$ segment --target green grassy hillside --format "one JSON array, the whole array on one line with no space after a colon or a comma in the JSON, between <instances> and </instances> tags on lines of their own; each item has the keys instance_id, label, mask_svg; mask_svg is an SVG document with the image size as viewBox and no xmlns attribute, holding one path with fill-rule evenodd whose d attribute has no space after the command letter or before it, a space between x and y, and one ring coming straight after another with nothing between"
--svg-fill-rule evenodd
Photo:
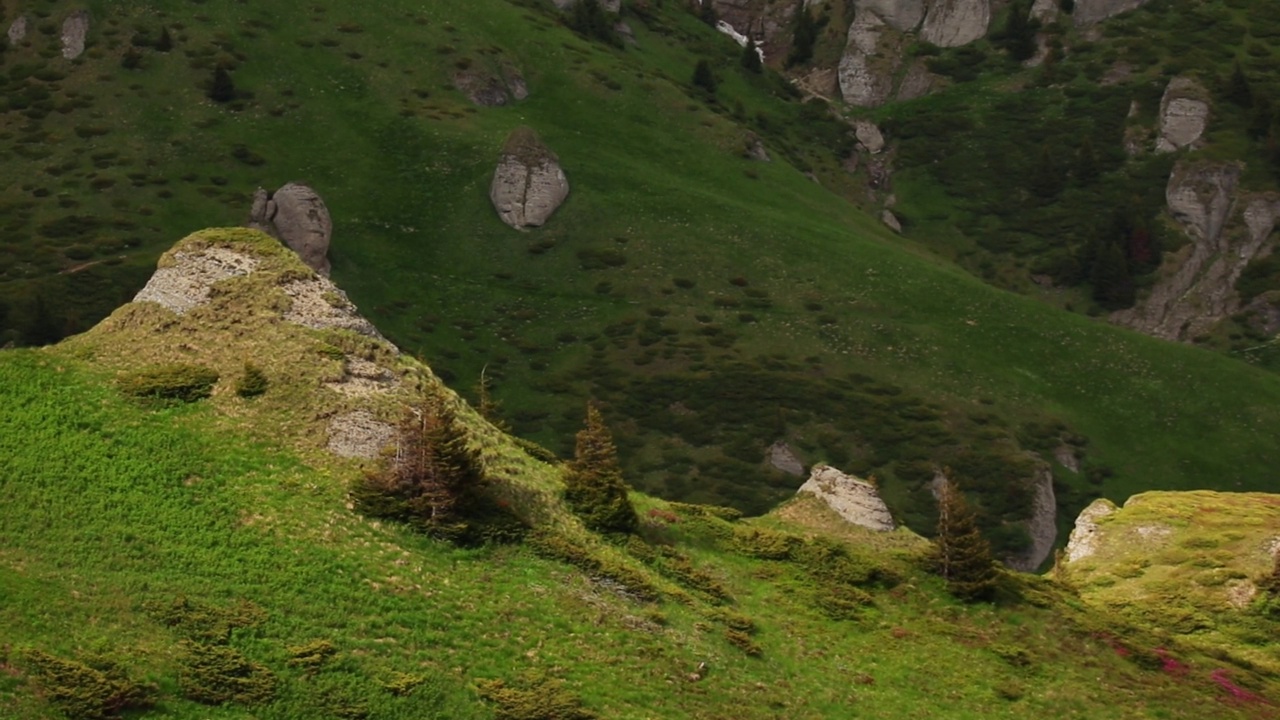
<instances>
[{"instance_id":1,"label":"green grassy hillside","mask_svg":"<svg viewBox=\"0 0 1280 720\"><path fill-rule=\"evenodd\" d=\"M337 395L305 377L327 373L324 355L298 356L291 366L269 364L267 393L247 400L233 392L239 352L265 337L275 343L315 343L333 335L274 321L266 303L286 264L223 286L228 315L202 311L178 318L128 307L91 335L59 348L0 352L0 669L0 715L18 720L63 717L71 692L121 677L145 689L153 705L126 715L150 718L643 718L1008 717L1263 717L1280 688L1273 676L1095 615L1053 581L1007 576L997 605L965 606L947 598L938 580L921 571L924 541L906 530L883 535L844 525L812 501L797 501L764 518L732 521L732 515L635 496L643 520L639 535L618 546L585 533L559 504L555 468L531 460L468 411L465 422L491 468L536 530L527 543L463 550L351 512L345 491L360 465L307 451L299 435L317 416L289 409ZM117 369L137 366L137 332L151 333L151 359L182 353L223 375L209 399L188 403L142 403L119 392ZM1151 661L1156 646L1175 653L1188 670L1173 675ZM1223 675L1251 695L1241 701L1216 679ZM552 555L592 567L583 572Z\"/></svg>"},{"instance_id":2,"label":"green grassy hillside","mask_svg":"<svg viewBox=\"0 0 1280 720\"><path fill-rule=\"evenodd\" d=\"M1085 454L1085 474L1056 468L1064 520L1098 493L1119 497L1148 487L1263 489L1276 462L1280 385L1275 377L1209 353L1155 342L997 290L893 235L827 188L846 192L854 183L838 166L851 135L816 105L799 105L777 78L740 72L737 47L674 3L627 6L637 44L618 47L574 35L547 3L492 0L429 7L401 1L339 8L282 0L268 4L88 3L95 19L86 55L69 63L57 55L57 28L71 3L6 2L6 18L23 11L33 19L30 38L3 52L8 109L0 118L6 172L23 180L5 187L4 300L10 337L31 342L86 328L138 289L168 242L198 227L244 221L253 188L302 179L320 190L336 220L332 274L397 345L429 361L440 377L466 393L484 369L514 431L565 452L588 396L600 399L615 422L631 482L657 495L763 512L789 495L798 481L763 467L764 448L784 437L811 463L824 460L880 479L892 507L918 530L931 527L928 483L937 465L949 465L982 506L985 525L1004 551L1024 544L1025 485L1036 460L1065 445ZM546 228L523 234L501 225L486 198L490 175L505 136L518 125L532 126L561 158L573 190ZM504 108L476 108L455 87L457 75L484 75L521 70L532 94ZM697 59L712 59L721 80L714 100L689 83ZM204 95L218 65L228 68L240 97L226 105ZM742 157L752 132L763 138L775 161L765 164ZM166 27L174 47L156 49Z\"/></svg>"}]
</instances>

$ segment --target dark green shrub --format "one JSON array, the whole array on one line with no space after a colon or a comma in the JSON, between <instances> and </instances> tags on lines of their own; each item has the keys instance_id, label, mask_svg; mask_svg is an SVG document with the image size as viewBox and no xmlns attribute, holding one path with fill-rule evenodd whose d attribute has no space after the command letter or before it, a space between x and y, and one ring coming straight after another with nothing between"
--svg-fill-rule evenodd
<instances>
[{"instance_id":1,"label":"dark green shrub","mask_svg":"<svg viewBox=\"0 0 1280 720\"><path fill-rule=\"evenodd\" d=\"M760 657L763 653L762 648L752 639L750 635L744 632L730 628L726 632L726 638L730 643L744 652L747 656L754 657Z\"/></svg>"},{"instance_id":2,"label":"dark green shrub","mask_svg":"<svg viewBox=\"0 0 1280 720\"><path fill-rule=\"evenodd\" d=\"M731 545L733 551L755 558L771 560L787 560L792 558L795 551L804 544L800 537L779 532L754 528L740 528L735 530Z\"/></svg>"},{"instance_id":3,"label":"dark green shrub","mask_svg":"<svg viewBox=\"0 0 1280 720\"><path fill-rule=\"evenodd\" d=\"M235 388L236 394L243 398L255 397L265 393L269 384L268 378L259 367L251 363L245 362L243 373L238 379Z\"/></svg>"},{"instance_id":4,"label":"dark green shrub","mask_svg":"<svg viewBox=\"0 0 1280 720\"><path fill-rule=\"evenodd\" d=\"M171 628L186 639L201 643L222 644L228 642L233 629L255 627L266 620L266 613L253 603L243 602L227 608L218 607L184 597L179 597L168 603L149 601L143 603L143 609L155 620Z\"/></svg>"},{"instance_id":5,"label":"dark green shrub","mask_svg":"<svg viewBox=\"0 0 1280 720\"><path fill-rule=\"evenodd\" d=\"M30 650L22 658L25 669L43 697L52 705L69 718L92 720L119 717L122 712L149 708L153 703L157 688L153 685L132 681L119 666L108 660L96 660L86 663L61 659L38 650Z\"/></svg>"},{"instance_id":6,"label":"dark green shrub","mask_svg":"<svg viewBox=\"0 0 1280 720\"><path fill-rule=\"evenodd\" d=\"M575 694L565 689L563 681L530 674L518 679L509 686L504 680L482 680L477 683L477 689L481 697L495 705L495 720L594 720L599 716L582 706L580 698Z\"/></svg>"},{"instance_id":7,"label":"dark green shrub","mask_svg":"<svg viewBox=\"0 0 1280 720\"><path fill-rule=\"evenodd\" d=\"M292 646L288 648L290 656L288 665L302 668L310 672L316 671L337 654L337 648L329 640L319 640L299 646Z\"/></svg>"},{"instance_id":8,"label":"dark green shrub","mask_svg":"<svg viewBox=\"0 0 1280 720\"><path fill-rule=\"evenodd\" d=\"M873 604L871 596L866 592L856 587L831 583L814 586L812 600L816 608L830 619L837 620L845 620L856 619L864 608Z\"/></svg>"},{"instance_id":9,"label":"dark green shrub","mask_svg":"<svg viewBox=\"0 0 1280 720\"><path fill-rule=\"evenodd\" d=\"M181 662L179 677L179 686L184 697L193 701L205 704L216 705L231 702L248 705L262 704L271 700L275 694L277 682L274 673L261 664L250 661L239 652L231 647L184 641L186 653Z\"/></svg>"},{"instance_id":10,"label":"dark green shrub","mask_svg":"<svg viewBox=\"0 0 1280 720\"><path fill-rule=\"evenodd\" d=\"M218 372L204 366L178 363L156 365L124 373L116 379L117 387L126 395L141 398L168 399L190 402L209 397L219 378Z\"/></svg>"}]
</instances>

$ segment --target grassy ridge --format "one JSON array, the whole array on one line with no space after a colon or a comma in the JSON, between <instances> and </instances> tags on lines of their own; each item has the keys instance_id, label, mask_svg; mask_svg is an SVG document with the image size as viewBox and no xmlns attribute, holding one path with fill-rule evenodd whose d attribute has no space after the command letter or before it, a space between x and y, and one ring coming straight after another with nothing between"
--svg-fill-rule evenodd
<instances>
[{"instance_id":1,"label":"grassy ridge","mask_svg":"<svg viewBox=\"0 0 1280 720\"><path fill-rule=\"evenodd\" d=\"M1045 453L1066 439L1085 440L1096 486L1061 470L1064 522L1095 493L1121 497L1151 485L1261 487L1275 459L1276 380L1211 355L1148 341L991 289L900 239L805 176L803 167L841 187L823 112L791 102L773 81L738 74L734 45L673 5L627 18L639 43L622 51L587 42L561 27L548 5L492 1L429 8L393 2L372 11L292 2L200 6L158 1L93 6L97 20L86 57L69 65L46 55L55 38L41 31L3 57L12 82L49 91L53 103L92 95L90 107L48 111L38 122L16 109L3 116L19 145L53 156L6 159L28 182L6 190L21 237L9 251L50 261L4 284L19 326L38 314L25 297L34 286L51 307L94 302L100 313L118 303L163 246L196 227L242 221L252 189L300 178L318 187L336 218L334 277L389 336L459 388L471 386L484 366L516 431L563 450L577 428L588 395L607 400L633 482L655 492L762 511L790 494L797 481L760 467L765 446L784 436L811 462L825 460L880 477L897 510L920 530L928 528L930 464L955 465L986 508L987 526L1018 545L1010 477L1025 473L1028 449ZM574 190L544 229L522 235L500 224L487 201L489 174L508 131L532 125L560 156ZM531 89L530 99L502 108L476 109L453 87L455 74L520 67ZM200 89L217 63L227 63L243 96L239 111L209 103ZM71 274L68 245L114 238L141 243L125 252L95 251L100 264ZM162 23L174 29L175 49L165 54L142 45L139 70L118 66L135 33L154 37ZM48 238L37 229L69 212L112 220L71 238ZM716 101L689 91L688 78L700 56L714 59L722 77ZM764 164L741 157L751 131L762 137L776 161ZM23 3L47 25L68 9L64 2ZM31 72L55 64L67 77L45 82ZM77 330L94 317L83 307ZM119 153L94 162L91 151Z\"/></svg>"},{"instance_id":2,"label":"grassy ridge","mask_svg":"<svg viewBox=\"0 0 1280 720\"><path fill-rule=\"evenodd\" d=\"M693 560L729 593L732 616L701 600L644 605L622 598L577 571L517 547L462 551L354 516L344 506L343 482L213 422L215 405L142 408L117 395L101 372L54 352L8 351L0 359L0 448L7 460L0 474L0 608L1 714L23 720L56 716L30 682L23 657L32 648L69 658L105 653L160 687L161 703L142 717L301 718L359 713L370 718L493 717L475 690L483 679L503 679L516 686L528 672L558 678L600 717L722 717L730 706L737 717L833 717L849 713L886 718L918 713L959 718L1020 717L1051 711L1058 717L1131 717L1136 709L1169 718L1252 717L1253 706L1224 705L1207 673L1223 663L1186 653L1195 674L1177 678L1116 654L1112 642L1143 649L1161 640L1139 634L1099 635L1104 625L1042 582L1022 586L1027 600L1000 607L958 607L943 597L938 583L913 569L918 538L878 535L832 524L824 510L801 503L757 525L762 530L795 532L820 526L850 546L854 560L907 579L892 590L872 590L872 603L849 620L834 621L815 608L803 565L731 551L720 539L746 529L640 498L647 533ZM230 646L277 674L277 696L266 705L205 707L180 699L181 629L164 626L153 609L184 597L199 606L228 609L249 602L266 614L261 624L231 632ZM314 671L288 663L294 648L319 640L333 642L338 655ZM748 656L726 636L725 619L751 625L761 657ZM1268 693L1271 681L1233 667L1233 678ZM412 674L423 684L404 697L386 689ZM699 681L688 677L704 660L710 668Z\"/></svg>"}]
</instances>

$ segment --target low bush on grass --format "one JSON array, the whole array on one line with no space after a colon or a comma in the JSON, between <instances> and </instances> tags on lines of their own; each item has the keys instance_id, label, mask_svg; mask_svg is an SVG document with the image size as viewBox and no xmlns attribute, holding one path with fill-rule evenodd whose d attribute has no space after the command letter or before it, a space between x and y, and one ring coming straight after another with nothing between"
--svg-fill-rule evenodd
<instances>
[{"instance_id":1,"label":"low bush on grass","mask_svg":"<svg viewBox=\"0 0 1280 720\"><path fill-rule=\"evenodd\" d=\"M22 663L39 694L67 717L86 720L94 720L118 717L126 711L146 709L153 704L157 688L153 685L132 680L123 669L113 661L99 658L83 662L59 658L39 650L30 650L22 658Z\"/></svg>"},{"instance_id":2,"label":"low bush on grass","mask_svg":"<svg viewBox=\"0 0 1280 720\"><path fill-rule=\"evenodd\" d=\"M190 364L175 363L155 365L124 373L118 377L116 383L121 392L129 396L144 399L173 400L184 402L192 402L209 397L220 376L217 372L204 366Z\"/></svg>"}]
</instances>

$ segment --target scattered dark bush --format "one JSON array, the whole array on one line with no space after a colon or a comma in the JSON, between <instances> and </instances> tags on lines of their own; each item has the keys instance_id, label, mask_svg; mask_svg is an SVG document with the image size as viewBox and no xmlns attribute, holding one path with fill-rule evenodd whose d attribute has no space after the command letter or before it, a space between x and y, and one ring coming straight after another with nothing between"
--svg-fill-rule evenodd
<instances>
[{"instance_id":1,"label":"scattered dark bush","mask_svg":"<svg viewBox=\"0 0 1280 720\"><path fill-rule=\"evenodd\" d=\"M23 655L22 662L32 681L46 700L69 718L95 720L119 717L123 712L148 708L153 704L158 689L153 685L131 680L121 667L110 660L98 659L82 662L61 659L38 650L30 650Z\"/></svg>"},{"instance_id":2,"label":"scattered dark bush","mask_svg":"<svg viewBox=\"0 0 1280 720\"><path fill-rule=\"evenodd\" d=\"M245 398L255 397L263 394L267 391L269 383L268 379L264 372L256 365L246 362L244 366L243 374L237 379L235 390L238 396Z\"/></svg>"},{"instance_id":3,"label":"scattered dark bush","mask_svg":"<svg viewBox=\"0 0 1280 720\"><path fill-rule=\"evenodd\" d=\"M594 720L599 716L582 706L580 698L575 694L565 689L563 681L532 674L519 678L510 685L502 680L483 680L477 683L477 689L482 698L494 704L496 720Z\"/></svg>"},{"instance_id":4,"label":"scattered dark bush","mask_svg":"<svg viewBox=\"0 0 1280 720\"><path fill-rule=\"evenodd\" d=\"M191 402L209 397L219 378L218 372L204 366L176 363L174 364L156 365L124 373L117 378L116 385L124 394L138 398L167 399Z\"/></svg>"},{"instance_id":5,"label":"scattered dark bush","mask_svg":"<svg viewBox=\"0 0 1280 720\"><path fill-rule=\"evenodd\" d=\"M185 655L182 659L179 674L179 686L184 697L190 700L205 704L216 705L232 702L247 705L256 705L266 703L274 697L277 683L276 677L267 667L249 660L232 647L184 641Z\"/></svg>"}]
</instances>

